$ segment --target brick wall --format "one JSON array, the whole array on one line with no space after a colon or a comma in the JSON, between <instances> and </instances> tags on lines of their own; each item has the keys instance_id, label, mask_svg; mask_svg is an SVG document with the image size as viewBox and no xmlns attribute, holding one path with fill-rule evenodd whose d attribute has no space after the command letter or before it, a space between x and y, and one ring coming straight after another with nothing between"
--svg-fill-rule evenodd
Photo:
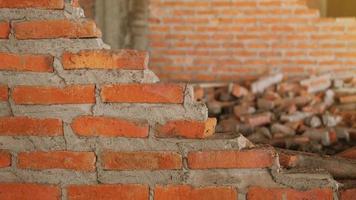
<instances>
[{"instance_id":1,"label":"brick wall","mask_svg":"<svg viewBox=\"0 0 356 200\"><path fill-rule=\"evenodd\" d=\"M226 136L214 133L216 120L207 118L206 106L193 101L192 90L189 85L159 83L155 75L148 68L148 53L131 50L110 51L100 38L101 32L92 21L83 17L82 12L75 2L65 3L61 0L12 0L14 1L0 1L1 38L0 46L0 199L5 200L107 200L111 199L140 200L179 200L233 200L246 198L250 200L267 199L290 199L328 200L339 195L342 200L352 199L356 190L350 189L336 193L339 186L328 173L300 172L284 173L279 163L279 154L272 147L254 147L240 135Z\"/></svg>"},{"instance_id":2,"label":"brick wall","mask_svg":"<svg viewBox=\"0 0 356 200\"><path fill-rule=\"evenodd\" d=\"M356 19L328 18L320 18L319 10L309 9L304 0L233 0L229 1L201 0L187 0L183 1L173 0L150 0L149 39L149 45L152 57L150 66L163 80L196 81L237 81L256 77L258 75L271 71L280 70L289 75L303 75L331 71L356 69L355 57Z\"/></svg>"}]
</instances>

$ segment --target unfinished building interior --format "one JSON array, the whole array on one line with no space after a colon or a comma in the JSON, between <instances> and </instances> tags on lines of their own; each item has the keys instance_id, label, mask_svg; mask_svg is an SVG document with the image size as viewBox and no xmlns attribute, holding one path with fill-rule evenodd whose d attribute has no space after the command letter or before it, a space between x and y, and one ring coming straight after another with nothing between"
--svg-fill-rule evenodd
<instances>
[{"instance_id":1,"label":"unfinished building interior","mask_svg":"<svg viewBox=\"0 0 356 200\"><path fill-rule=\"evenodd\" d=\"M316 0L54 0L0 0L0 200L352 200L356 198L356 12L354 1Z\"/></svg>"}]
</instances>

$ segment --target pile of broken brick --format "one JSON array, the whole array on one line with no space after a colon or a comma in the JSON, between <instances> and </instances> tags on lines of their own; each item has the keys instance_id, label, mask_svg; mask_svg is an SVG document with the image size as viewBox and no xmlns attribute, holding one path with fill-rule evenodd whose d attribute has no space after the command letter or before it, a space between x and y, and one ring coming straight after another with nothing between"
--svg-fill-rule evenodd
<instances>
[{"instance_id":1,"label":"pile of broken brick","mask_svg":"<svg viewBox=\"0 0 356 200\"><path fill-rule=\"evenodd\" d=\"M210 83L195 85L195 96L196 100L205 102L209 109L209 115L218 119L217 133L242 134L255 144L269 144L273 146L287 149L333 155L354 146L356 139L356 76L352 73L343 73L327 74L310 77L306 79L300 78L290 78L286 79L281 73L262 77L258 80L253 82L246 82L243 84Z\"/></svg>"}]
</instances>

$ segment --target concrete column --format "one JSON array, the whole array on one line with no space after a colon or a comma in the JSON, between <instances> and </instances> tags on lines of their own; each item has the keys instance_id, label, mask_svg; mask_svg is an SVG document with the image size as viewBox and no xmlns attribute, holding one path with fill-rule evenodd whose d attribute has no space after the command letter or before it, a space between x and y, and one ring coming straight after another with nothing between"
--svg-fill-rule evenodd
<instances>
[{"instance_id":1,"label":"concrete column","mask_svg":"<svg viewBox=\"0 0 356 200\"><path fill-rule=\"evenodd\" d=\"M95 7L95 17L97 22L99 26L103 32L103 38L105 42L111 45L113 49L126 48L130 45L130 38L128 32L128 20L129 6L130 0L96 0Z\"/></svg>"}]
</instances>

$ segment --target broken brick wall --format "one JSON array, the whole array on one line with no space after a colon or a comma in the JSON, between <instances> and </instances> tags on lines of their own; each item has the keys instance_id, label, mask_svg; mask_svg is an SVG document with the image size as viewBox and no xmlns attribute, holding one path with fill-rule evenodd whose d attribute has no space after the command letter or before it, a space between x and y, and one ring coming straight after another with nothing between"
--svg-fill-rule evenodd
<instances>
[{"instance_id":1,"label":"broken brick wall","mask_svg":"<svg viewBox=\"0 0 356 200\"><path fill-rule=\"evenodd\" d=\"M151 0L149 9L150 13L149 24L149 47L152 57L150 66L162 80L194 81L235 81L252 78L271 71L281 71L289 75L301 75L321 73L328 71L335 71L355 69L355 54L356 22L354 18L321 18L319 10L311 9L307 6L306 1L296 0L234 0L230 1L200 0L188 0L184 1L172 0Z\"/></svg>"},{"instance_id":2,"label":"broken brick wall","mask_svg":"<svg viewBox=\"0 0 356 200\"><path fill-rule=\"evenodd\" d=\"M17 199L56 200L103 200L114 199L137 200L150 200L182 199L187 200L208 199L212 200L261 199L331 199L339 195L339 184L327 173L309 171L305 172L283 173L280 164L279 155L272 147L255 147L241 136L225 137L214 133L215 119L208 119L206 106L193 101L192 87L182 84L167 84L159 83L157 77L147 68L149 59L146 52L127 50L109 51L110 47L101 41L101 32L93 21L85 18L82 11L75 2L65 2L61 0L15 0L0 2L0 185L0 199L13 200ZM355 193L354 189L340 192L342 200L349 200Z\"/></svg>"}]
</instances>

